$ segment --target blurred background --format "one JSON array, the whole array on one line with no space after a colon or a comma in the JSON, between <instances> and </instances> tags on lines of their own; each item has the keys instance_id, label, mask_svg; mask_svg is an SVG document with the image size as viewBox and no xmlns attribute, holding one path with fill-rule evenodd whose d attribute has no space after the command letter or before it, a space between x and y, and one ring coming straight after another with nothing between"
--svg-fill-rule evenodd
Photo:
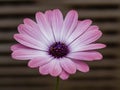
<instances>
[{"instance_id":1,"label":"blurred background","mask_svg":"<svg viewBox=\"0 0 120 90\"><path fill-rule=\"evenodd\" d=\"M55 84L55 78L54 78L50 76L41 76L38 71L38 69L31 69L27 67L27 61L17 61L12 59L10 55L11 54L10 47L12 45L17 42L13 39L13 34L17 32L17 27L22 21L26 17L34 19L35 12L39 11L43 11L50 9L59 8L64 14L65 15L69 10L74 9L78 11L79 15L79 19L84 20L82 19L87 19L89 18L93 20L93 24L97 24L100 28L103 33L103 37L98 41L107 44L107 48L106 48L102 50L98 50L104 55L104 59L101 61L88 62L91 68L91 72L85 73L78 72L70 77L68 80L64 81L60 80L60 90L120 90L120 0L0 0L0 90L54 90Z\"/></svg>"}]
</instances>

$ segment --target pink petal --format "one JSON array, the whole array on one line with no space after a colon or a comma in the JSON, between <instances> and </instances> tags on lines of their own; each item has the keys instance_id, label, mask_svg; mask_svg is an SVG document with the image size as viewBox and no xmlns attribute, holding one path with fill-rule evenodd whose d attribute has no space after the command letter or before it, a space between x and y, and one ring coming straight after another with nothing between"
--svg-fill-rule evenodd
<instances>
[{"instance_id":1,"label":"pink petal","mask_svg":"<svg viewBox=\"0 0 120 90\"><path fill-rule=\"evenodd\" d=\"M73 32L67 40L68 43L72 42L72 41L85 32L91 24L92 22L92 21L88 19L89 20L79 21L77 26Z\"/></svg>"},{"instance_id":2,"label":"pink petal","mask_svg":"<svg viewBox=\"0 0 120 90\"><path fill-rule=\"evenodd\" d=\"M33 58L33 59L29 61L28 66L32 68L35 68L48 63L52 60L51 59L47 54L46 56L42 57L44 56Z\"/></svg>"},{"instance_id":3,"label":"pink petal","mask_svg":"<svg viewBox=\"0 0 120 90\"><path fill-rule=\"evenodd\" d=\"M93 50L98 49L105 48L107 46L105 44L97 43L95 44L91 44L80 46L76 46L76 48L73 48L72 52L83 51Z\"/></svg>"},{"instance_id":4,"label":"pink petal","mask_svg":"<svg viewBox=\"0 0 120 90\"><path fill-rule=\"evenodd\" d=\"M21 24L18 26L18 30L20 34L23 34L28 35L38 40L43 41L45 41L48 45L48 41L45 37L41 32L38 25L36 24L38 23L36 23L30 19L26 18L25 20L24 18L24 23L26 24Z\"/></svg>"},{"instance_id":5,"label":"pink petal","mask_svg":"<svg viewBox=\"0 0 120 90\"><path fill-rule=\"evenodd\" d=\"M44 65L39 67L39 71L42 75L46 75L49 74L50 63L48 63Z\"/></svg>"},{"instance_id":6,"label":"pink petal","mask_svg":"<svg viewBox=\"0 0 120 90\"><path fill-rule=\"evenodd\" d=\"M14 37L16 40L17 41L23 45L24 45L31 48L42 50L46 50L47 47L48 46L43 43L45 42L41 42L27 35L19 34L15 34Z\"/></svg>"},{"instance_id":7,"label":"pink petal","mask_svg":"<svg viewBox=\"0 0 120 90\"><path fill-rule=\"evenodd\" d=\"M52 25L51 26L52 23L52 19L51 19L53 12L52 10L48 10L45 12L45 16L47 20L50 25L51 27Z\"/></svg>"},{"instance_id":8,"label":"pink petal","mask_svg":"<svg viewBox=\"0 0 120 90\"><path fill-rule=\"evenodd\" d=\"M78 52L70 53L67 57L74 59L87 61L100 60L102 59L102 55L98 52L93 51L89 52L91 51L87 52Z\"/></svg>"},{"instance_id":9,"label":"pink petal","mask_svg":"<svg viewBox=\"0 0 120 90\"><path fill-rule=\"evenodd\" d=\"M99 30L91 30L91 32L87 32L89 33L85 35L88 35L86 38L84 34L84 37L83 37L85 41L84 41L83 45L84 43L84 45L87 44L91 43L97 40L102 36L102 32ZM80 43L82 43L83 41L84 40L80 40ZM95 32L92 32L93 31ZM81 39L82 39L82 38L81 37Z\"/></svg>"},{"instance_id":10,"label":"pink petal","mask_svg":"<svg viewBox=\"0 0 120 90\"><path fill-rule=\"evenodd\" d=\"M62 67L67 73L72 74L76 73L76 67L74 63L74 61L73 63L70 59L66 58L62 58L60 61L60 63Z\"/></svg>"},{"instance_id":11,"label":"pink petal","mask_svg":"<svg viewBox=\"0 0 120 90\"><path fill-rule=\"evenodd\" d=\"M87 30L88 31L95 30L99 30L99 27L95 25L90 26Z\"/></svg>"},{"instance_id":12,"label":"pink petal","mask_svg":"<svg viewBox=\"0 0 120 90\"><path fill-rule=\"evenodd\" d=\"M15 44L11 46L11 50L13 51L23 49L24 49L28 48L20 44Z\"/></svg>"},{"instance_id":13,"label":"pink petal","mask_svg":"<svg viewBox=\"0 0 120 90\"><path fill-rule=\"evenodd\" d=\"M69 74L63 70L59 77L63 80L65 80L69 78Z\"/></svg>"},{"instance_id":14,"label":"pink petal","mask_svg":"<svg viewBox=\"0 0 120 90\"><path fill-rule=\"evenodd\" d=\"M77 70L81 71L82 72L88 72L89 70L89 66L85 63L81 61L76 61L74 60L75 65L76 63Z\"/></svg>"},{"instance_id":15,"label":"pink petal","mask_svg":"<svg viewBox=\"0 0 120 90\"><path fill-rule=\"evenodd\" d=\"M61 31L61 39L63 40L67 39L68 36L71 35L72 32L75 28L78 22L78 13L76 11L72 10L68 12L63 23L63 27Z\"/></svg>"},{"instance_id":16,"label":"pink petal","mask_svg":"<svg viewBox=\"0 0 120 90\"><path fill-rule=\"evenodd\" d=\"M36 20L38 24L39 28L42 33L46 38L48 40L52 42L53 40L54 42L54 36L50 25L46 17L43 13L39 12L37 12L36 15Z\"/></svg>"},{"instance_id":17,"label":"pink petal","mask_svg":"<svg viewBox=\"0 0 120 90\"><path fill-rule=\"evenodd\" d=\"M26 18L22 21L24 21L24 24L28 25L29 27L36 28L37 26L36 22L35 22L32 20L28 18Z\"/></svg>"},{"instance_id":18,"label":"pink petal","mask_svg":"<svg viewBox=\"0 0 120 90\"><path fill-rule=\"evenodd\" d=\"M49 71L50 75L55 76L55 77L59 75L62 71L62 69L60 65L58 60L56 59L55 59L51 61L50 64Z\"/></svg>"},{"instance_id":19,"label":"pink petal","mask_svg":"<svg viewBox=\"0 0 120 90\"><path fill-rule=\"evenodd\" d=\"M24 27L25 25L24 24L20 24L19 26L18 24L18 32L21 34L28 34L26 31L26 29ZM28 31L32 31L30 30L28 30Z\"/></svg>"},{"instance_id":20,"label":"pink petal","mask_svg":"<svg viewBox=\"0 0 120 90\"><path fill-rule=\"evenodd\" d=\"M15 50L12 54L12 58L20 60L25 60L32 59L36 57L40 57L41 56L46 55L46 52L41 51L33 49L27 48L23 48L25 49L21 49Z\"/></svg>"},{"instance_id":21,"label":"pink petal","mask_svg":"<svg viewBox=\"0 0 120 90\"><path fill-rule=\"evenodd\" d=\"M54 34L56 41L57 41L61 40L58 38L60 38L60 34L63 22L63 16L60 10L58 9L54 9L53 11L49 11L45 12L46 18L48 19L49 23L50 24Z\"/></svg>"},{"instance_id":22,"label":"pink petal","mask_svg":"<svg viewBox=\"0 0 120 90\"><path fill-rule=\"evenodd\" d=\"M70 45L76 47L78 45L79 48L79 45L86 45L91 43L95 41L101 37L102 33L100 30L90 30L92 31L88 31L86 32L76 40Z\"/></svg>"},{"instance_id":23,"label":"pink petal","mask_svg":"<svg viewBox=\"0 0 120 90\"><path fill-rule=\"evenodd\" d=\"M40 40L41 36L40 38L41 35L40 32L39 32L35 30L32 29L34 28L30 28L24 25L25 24L21 24L18 26L18 30L20 34L23 34L28 35L38 40Z\"/></svg>"}]
</instances>

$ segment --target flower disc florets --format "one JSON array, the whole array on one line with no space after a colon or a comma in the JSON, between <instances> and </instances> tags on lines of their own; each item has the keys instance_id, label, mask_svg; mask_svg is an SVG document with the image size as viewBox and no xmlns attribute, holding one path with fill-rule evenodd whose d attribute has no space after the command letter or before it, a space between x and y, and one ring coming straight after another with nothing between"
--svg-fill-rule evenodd
<instances>
[{"instance_id":1,"label":"flower disc florets","mask_svg":"<svg viewBox=\"0 0 120 90\"><path fill-rule=\"evenodd\" d=\"M49 54L56 58L61 58L67 55L69 52L68 46L63 43L59 42L56 42L50 46L49 49Z\"/></svg>"}]
</instances>

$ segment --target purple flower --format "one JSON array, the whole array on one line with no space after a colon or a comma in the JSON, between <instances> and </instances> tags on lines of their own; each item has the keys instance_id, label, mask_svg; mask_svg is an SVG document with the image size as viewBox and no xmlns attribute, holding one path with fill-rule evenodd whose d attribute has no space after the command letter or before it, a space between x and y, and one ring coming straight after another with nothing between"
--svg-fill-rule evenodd
<instances>
[{"instance_id":1,"label":"purple flower","mask_svg":"<svg viewBox=\"0 0 120 90\"><path fill-rule=\"evenodd\" d=\"M27 65L31 68L39 68L39 70L40 74L45 75L51 74L50 75L55 77L59 76L60 78L64 80L68 78L70 74L75 74L77 70L83 72L88 72L89 70L89 66L83 61L87 61L102 60L102 54L94 50L96 49L100 49L105 47L105 45L100 43L95 43L95 41L101 37L102 33L96 25L91 25L92 21L88 19L86 20L78 20L78 15L76 11L74 10L69 11L66 16L63 20L63 16L60 10L56 9L52 10L49 10L44 13L40 12L36 12L36 22L28 18L24 19L24 24L20 24L18 27L18 31L19 33L14 35L14 38L19 44L12 45L11 50L13 51L12 56L14 59L23 60L30 60Z\"/></svg>"}]
</instances>

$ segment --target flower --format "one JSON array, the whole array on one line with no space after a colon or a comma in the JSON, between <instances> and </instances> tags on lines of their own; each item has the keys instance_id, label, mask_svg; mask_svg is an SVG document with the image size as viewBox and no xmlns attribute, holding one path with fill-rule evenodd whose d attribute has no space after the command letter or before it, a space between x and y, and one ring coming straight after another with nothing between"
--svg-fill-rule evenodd
<instances>
[{"instance_id":1,"label":"flower","mask_svg":"<svg viewBox=\"0 0 120 90\"><path fill-rule=\"evenodd\" d=\"M31 68L39 68L39 70L40 74L45 75L51 74L50 75L55 77L59 76L62 80L68 79L68 78L71 74L75 74L77 70L83 72L88 72L89 70L89 66L83 61L88 61L101 60L102 58L102 54L94 50L96 49L100 49L105 47L105 45L100 43L96 43L95 41L101 37L102 33L96 25L91 25L92 21L88 19L84 20L78 20L78 15L76 11L74 10L69 11L66 16L63 20L63 15L59 9L55 9L53 10L49 10L44 13L40 12L36 12L36 22L28 18L23 19L24 24L20 24L18 27L18 31L19 33L14 35L14 38L19 44L12 45L11 50L13 51L12 56L14 59L23 60L30 60L27 65Z\"/></svg>"}]
</instances>

